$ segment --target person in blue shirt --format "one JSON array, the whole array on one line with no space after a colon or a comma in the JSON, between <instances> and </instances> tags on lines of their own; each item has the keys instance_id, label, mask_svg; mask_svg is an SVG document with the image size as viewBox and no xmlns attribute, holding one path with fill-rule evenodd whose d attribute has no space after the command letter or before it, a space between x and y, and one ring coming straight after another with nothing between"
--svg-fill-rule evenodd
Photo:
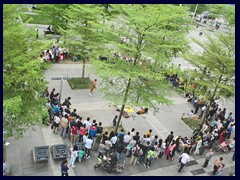
<instances>
[{"instance_id":1,"label":"person in blue shirt","mask_svg":"<svg viewBox=\"0 0 240 180\"><path fill-rule=\"evenodd\" d=\"M66 159L62 161L64 162L61 163L61 171L62 175L60 176L68 176L68 171L69 169L67 160Z\"/></svg>"},{"instance_id":2,"label":"person in blue shirt","mask_svg":"<svg viewBox=\"0 0 240 180\"><path fill-rule=\"evenodd\" d=\"M60 108L56 105L54 105L53 108L54 115L55 115L60 112Z\"/></svg>"},{"instance_id":3,"label":"person in blue shirt","mask_svg":"<svg viewBox=\"0 0 240 180\"><path fill-rule=\"evenodd\" d=\"M120 132L119 132L117 137L120 138L120 136L124 137L125 134L123 129L121 129Z\"/></svg>"},{"instance_id":4,"label":"person in blue shirt","mask_svg":"<svg viewBox=\"0 0 240 180\"><path fill-rule=\"evenodd\" d=\"M226 120L227 120L225 128L226 126L226 129L232 120L232 112L230 112L229 115Z\"/></svg>"},{"instance_id":5,"label":"person in blue shirt","mask_svg":"<svg viewBox=\"0 0 240 180\"><path fill-rule=\"evenodd\" d=\"M97 129L95 125L94 123L94 125L90 127L89 134L92 138L93 142L94 141L94 137L95 139L97 133Z\"/></svg>"}]
</instances>

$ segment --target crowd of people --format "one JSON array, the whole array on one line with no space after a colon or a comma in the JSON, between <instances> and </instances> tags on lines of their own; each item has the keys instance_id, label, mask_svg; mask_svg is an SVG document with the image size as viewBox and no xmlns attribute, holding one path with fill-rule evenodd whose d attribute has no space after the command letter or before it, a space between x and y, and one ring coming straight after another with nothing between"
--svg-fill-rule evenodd
<instances>
[{"instance_id":1,"label":"crowd of people","mask_svg":"<svg viewBox=\"0 0 240 180\"><path fill-rule=\"evenodd\" d=\"M143 164L143 167L150 168L153 162L159 159L174 160L175 154L177 152L181 154L179 161L179 168L178 172L181 172L186 163L190 161L189 154L202 155L205 149L211 150L205 155L206 159L202 167L207 167L209 161L213 155L215 150L220 149L222 142L227 142L227 152L229 152L235 148L235 137L231 137L231 135L235 130L235 123L231 111L226 117L226 109L220 110L217 104L212 108L210 109L207 120L204 124L195 129L191 137L174 136L174 132L172 130L167 137L160 137L157 135L153 135L151 129L142 135L134 128L127 132L122 129L118 132L110 131L112 132L103 131L103 127L101 122L97 122L97 120L88 118L85 120L78 114L76 109L71 110L71 97L66 98L63 103L60 103L58 99L59 93L56 93L54 88L49 94L46 88L44 95L48 100L49 116L52 121L52 130L55 135L59 133L62 138L69 138L69 141L73 144L80 142L84 142L84 152L81 156L84 154L86 159L90 159L91 151L98 151L98 157L103 155L117 158L115 164L120 164L125 162L125 158L130 158L130 165ZM221 157L214 162L213 175L219 175L224 168L223 158ZM72 147L71 151L70 166L74 168L75 161L79 158L80 150L76 147ZM218 148L215 149L215 143Z\"/></svg>"},{"instance_id":2,"label":"crowd of people","mask_svg":"<svg viewBox=\"0 0 240 180\"><path fill-rule=\"evenodd\" d=\"M58 63L63 60L68 58L69 53L67 48L61 48L61 47L54 44L50 49L40 52L40 54L39 59L43 62L47 62Z\"/></svg>"}]
</instances>

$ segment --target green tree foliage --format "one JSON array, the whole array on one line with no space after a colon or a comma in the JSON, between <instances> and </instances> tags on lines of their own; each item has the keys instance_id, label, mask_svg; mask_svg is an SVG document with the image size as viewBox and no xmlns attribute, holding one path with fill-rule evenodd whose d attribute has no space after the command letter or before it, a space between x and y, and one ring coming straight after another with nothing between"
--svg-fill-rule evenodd
<instances>
[{"instance_id":1,"label":"green tree foliage","mask_svg":"<svg viewBox=\"0 0 240 180\"><path fill-rule=\"evenodd\" d=\"M235 6L231 6L229 4L226 8L226 10L224 14L223 14L225 19L228 23L230 26L235 26Z\"/></svg>"},{"instance_id":2,"label":"green tree foliage","mask_svg":"<svg viewBox=\"0 0 240 180\"><path fill-rule=\"evenodd\" d=\"M198 4L197 11L196 12L197 14L201 14L206 11L208 11L208 6L205 4ZM195 12L196 4L190 4L186 5L189 6L189 10L192 12Z\"/></svg>"},{"instance_id":3,"label":"green tree foliage","mask_svg":"<svg viewBox=\"0 0 240 180\"><path fill-rule=\"evenodd\" d=\"M208 38L209 42L205 43L201 43L201 42L195 39L193 40L204 49L204 53L190 53L183 55L184 59L190 62L193 66L197 68L197 71L190 71L192 79L194 77L194 81L197 86L201 87L201 92L203 96L204 94L209 104L207 111L208 113L209 108L212 104L216 98L223 97L228 98L234 96L235 88L235 38L231 35L225 35L219 34L217 39L212 38L206 34L207 38Z\"/></svg>"},{"instance_id":4,"label":"green tree foliage","mask_svg":"<svg viewBox=\"0 0 240 180\"><path fill-rule=\"evenodd\" d=\"M99 51L95 52L96 58L91 58L97 73L103 80L102 88L105 98L118 105L122 105L118 123L120 122L122 112L126 104L149 107L150 108L153 104L170 104L172 103L169 97L169 90L165 75L166 70L164 65L169 63L171 58L178 55L179 52L184 52L188 47L188 42L184 39L188 29L189 19L185 8L171 5L112 5L113 9L121 14L104 26L104 36L107 38L108 44L104 46L106 51ZM114 53L118 53L127 58L133 58L132 61L127 62L119 58L113 56ZM97 57L102 54L106 55L111 60L105 61L100 61ZM112 22L115 22L114 27L112 27Z\"/></svg>"},{"instance_id":5,"label":"green tree foliage","mask_svg":"<svg viewBox=\"0 0 240 180\"><path fill-rule=\"evenodd\" d=\"M225 4L210 4L208 5L209 11L210 13L209 18L213 19L218 18L222 15L224 15L227 9L227 5Z\"/></svg>"},{"instance_id":6,"label":"green tree foliage","mask_svg":"<svg viewBox=\"0 0 240 180\"><path fill-rule=\"evenodd\" d=\"M4 5L3 8L3 106L4 118L3 125L6 133L6 137L13 136L18 137L22 135L28 128L40 123L43 116L46 116L47 112L45 108L45 101L41 98L37 98L37 94L41 95L42 91L45 87L45 83L42 81L43 77L43 69L45 66L38 58L40 51L45 49L49 44L36 39L36 31L32 29L27 29L25 25L20 23L18 19L22 11L25 11L18 5Z\"/></svg>"},{"instance_id":7,"label":"green tree foliage","mask_svg":"<svg viewBox=\"0 0 240 180\"><path fill-rule=\"evenodd\" d=\"M68 21L68 30L61 29L65 39L66 46L70 47L69 48L71 53L75 55L79 55L83 61L82 79L84 78L85 60L89 60L91 56L92 50L97 50L101 51L102 47L101 43L103 39L101 26L102 16L101 14L104 14L104 8L106 12L107 8L102 6L91 4L75 4L68 8L65 12L64 18Z\"/></svg>"},{"instance_id":8,"label":"green tree foliage","mask_svg":"<svg viewBox=\"0 0 240 180\"><path fill-rule=\"evenodd\" d=\"M36 6L40 9L36 11L38 14L43 15L43 18L49 18L51 21L50 25L52 25L54 31L59 32L61 28L62 29L66 30L68 28L67 23L67 19L64 18L65 11L72 5L66 4L39 4Z\"/></svg>"}]
</instances>

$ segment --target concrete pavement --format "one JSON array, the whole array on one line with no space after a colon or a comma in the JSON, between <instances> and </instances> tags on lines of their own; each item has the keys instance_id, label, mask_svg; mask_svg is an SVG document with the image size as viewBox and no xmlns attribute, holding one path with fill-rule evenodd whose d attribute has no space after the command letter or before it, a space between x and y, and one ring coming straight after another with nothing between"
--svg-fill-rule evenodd
<instances>
[{"instance_id":1,"label":"concrete pavement","mask_svg":"<svg viewBox=\"0 0 240 180\"><path fill-rule=\"evenodd\" d=\"M60 168L59 170L60 161L53 161L52 159L46 163L34 163L32 157L31 151L34 146L61 144L64 143L70 145L67 139L64 140L58 135L53 134L49 126L47 127L39 127L34 131L29 130L22 139L18 140L10 139L9 141L11 144L8 150L8 162L13 165L13 175L41 175L56 176L60 175ZM153 117L153 111L150 109L148 114L144 115L145 117L137 115L135 118L122 119L123 126L128 130L135 127L136 131L139 131L141 136L149 130L147 129L153 129L153 135L158 134L163 139L165 139L168 133L173 129L175 135L190 136L192 132L189 127L184 124L180 119L183 112L189 112L192 108L190 104L185 101L181 96L173 92L174 106L160 106L160 111ZM120 174L108 174L102 169L94 170L93 166L97 161L97 152L91 152L91 159L85 160L80 164L76 163L75 169L70 169L69 175L82 175L86 176L93 175L105 175L109 176L120 175L157 175L155 176L163 175L167 176L180 175L192 176L193 175L209 175L212 169L212 165L209 165L210 168L203 171L201 165L205 158L203 156L195 157L191 156L191 160L195 162L193 165L185 167L181 174L177 173L177 162L179 154L176 154L174 161L167 161L163 159L154 161L150 169L146 169L142 164L130 167L128 158L126 158L126 169ZM99 88L95 89L94 93L91 98L88 94L89 90L71 90L70 87L66 81L63 82L62 101L67 97L71 96L72 109L76 108L78 113L85 119L88 117L95 119L99 122L103 122L103 126L108 126L112 124L112 120L115 115L119 113L104 100L100 95ZM49 92L54 87L58 93L60 89L60 81L50 80L53 77L59 77L63 76L67 73L69 77L81 76L81 65L69 64L54 64L51 70L46 71L45 74L46 80L49 80L49 88ZM226 162L235 168L235 163L230 160L232 153L226 155ZM92 79L97 77L87 72L89 71L87 67L86 73ZM200 174L196 174L195 172L200 172ZM18 148L18 152L14 150ZM219 158L219 154L215 156ZM133 108L137 111L136 107Z\"/></svg>"},{"instance_id":2,"label":"concrete pavement","mask_svg":"<svg viewBox=\"0 0 240 180\"><path fill-rule=\"evenodd\" d=\"M191 165L184 168L181 174L176 171L178 170L177 163L179 154L177 152L175 159L172 161L167 161L163 159L158 160L154 160L151 168L147 169L141 164L130 167L128 158L126 158L126 165L124 171L120 174L109 174L102 169L94 170L93 166L97 161L97 152L91 152L91 158L87 160L85 158L81 165L77 163L74 169L70 168L69 175L86 176L96 175L107 176L121 175L132 176L189 176L198 175L205 176L209 176L213 167L213 160L222 155L229 168L226 168L225 175L227 175L231 168L235 169L235 162L231 161L231 159L233 152L228 154L216 153L210 162L208 168L202 168L201 165L205 159L204 156L191 156ZM13 176L44 176L60 176L60 170L59 166L61 161L53 161L52 158L47 163L34 163L31 150L36 146L60 144L65 143L70 145L67 139L64 140L58 135L53 134L49 126L47 127L36 127L36 131L30 130L24 134L24 137L18 140L9 138L10 145L7 149L8 162L13 166ZM173 91L173 95L172 98L174 102L174 106L159 106L160 110L154 117L151 108L148 114L141 116L136 115L135 119L131 117L127 119L122 118L122 123L126 130L129 130L135 126L136 131L139 131L141 136L151 128L153 131L153 135L158 134L160 138L165 139L168 133L173 129L175 136L180 135L190 137L193 131L180 120L182 113L190 112L193 108L191 104L186 102L185 99ZM66 97L71 96L72 109L77 108L77 113L82 116L84 120L88 117L95 119L99 122L103 122L103 126L108 126L112 124L112 120L115 115L120 113L113 107L109 106L109 102L103 99L100 94L99 89L95 89L92 97L88 96L89 90L71 90L71 89L66 80L64 80L62 90L62 102ZM81 64L54 64L52 68L44 73L47 81L49 81L49 90L50 92L54 87L58 93L60 90L60 81L51 80L52 77L77 77L81 76ZM98 79L87 67L85 76L88 76L92 79L96 78ZM227 113L230 111L235 112L235 107L234 103L229 103L229 107L227 107ZM189 33L193 35L197 35L197 31ZM184 63L183 59L179 59L179 62ZM134 107L135 113L138 107Z\"/></svg>"}]
</instances>

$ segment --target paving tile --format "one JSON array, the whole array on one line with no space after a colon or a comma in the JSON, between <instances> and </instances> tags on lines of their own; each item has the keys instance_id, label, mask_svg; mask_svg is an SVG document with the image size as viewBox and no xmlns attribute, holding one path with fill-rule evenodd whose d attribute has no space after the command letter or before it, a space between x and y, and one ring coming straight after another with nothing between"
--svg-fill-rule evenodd
<instances>
[{"instance_id":1,"label":"paving tile","mask_svg":"<svg viewBox=\"0 0 240 180\"><path fill-rule=\"evenodd\" d=\"M190 172L194 175L196 175L206 173L206 171L202 168L200 169L198 169Z\"/></svg>"}]
</instances>

